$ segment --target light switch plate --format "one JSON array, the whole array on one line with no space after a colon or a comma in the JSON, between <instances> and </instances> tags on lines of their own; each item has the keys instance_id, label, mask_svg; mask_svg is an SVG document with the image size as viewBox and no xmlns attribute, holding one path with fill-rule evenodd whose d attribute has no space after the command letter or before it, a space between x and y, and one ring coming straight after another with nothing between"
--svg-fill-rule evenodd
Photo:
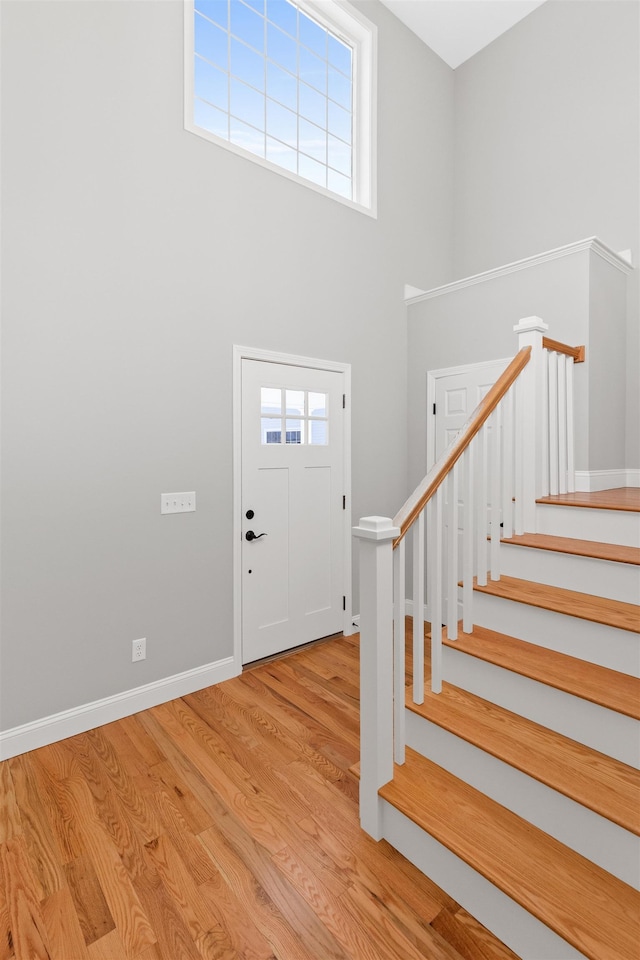
<instances>
[{"instance_id":1,"label":"light switch plate","mask_svg":"<svg viewBox=\"0 0 640 960\"><path fill-rule=\"evenodd\" d=\"M166 514L192 512L196 511L196 493L194 491L190 492L166 493L161 494L161 514Z\"/></svg>"}]
</instances>

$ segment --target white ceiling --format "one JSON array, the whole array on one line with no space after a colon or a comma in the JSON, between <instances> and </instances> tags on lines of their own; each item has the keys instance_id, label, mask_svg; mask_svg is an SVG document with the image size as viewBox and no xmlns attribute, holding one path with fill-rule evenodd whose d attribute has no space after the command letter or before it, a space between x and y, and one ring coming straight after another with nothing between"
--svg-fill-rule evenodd
<instances>
[{"instance_id":1,"label":"white ceiling","mask_svg":"<svg viewBox=\"0 0 640 960\"><path fill-rule=\"evenodd\" d=\"M451 67L455 68L502 34L540 5L545 0L382 0L385 6L415 33Z\"/></svg>"}]
</instances>

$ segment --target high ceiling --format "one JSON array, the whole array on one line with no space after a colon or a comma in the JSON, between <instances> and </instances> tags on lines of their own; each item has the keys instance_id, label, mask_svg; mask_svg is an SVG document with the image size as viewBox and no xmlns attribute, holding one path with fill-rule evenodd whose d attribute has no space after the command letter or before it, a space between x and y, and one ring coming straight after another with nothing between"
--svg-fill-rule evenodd
<instances>
[{"instance_id":1,"label":"high ceiling","mask_svg":"<svg viewBox=\"0 0 640 960\"><path fill-rule=\"evenodd\" d=\"M385 6L415 33L451 67L455 68L491 42L540 5L545 0L382 0Z\"/></svg>"}]
</instances>

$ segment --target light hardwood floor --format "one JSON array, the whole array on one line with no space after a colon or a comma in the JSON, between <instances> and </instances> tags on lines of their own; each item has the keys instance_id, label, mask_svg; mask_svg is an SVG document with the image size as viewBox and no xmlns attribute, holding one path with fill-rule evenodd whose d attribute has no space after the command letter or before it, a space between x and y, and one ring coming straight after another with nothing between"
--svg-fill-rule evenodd
<instances>
[{"instance_id":1,"label":"light hardwood floor","mask_svg":"<svg viewBox=\"0 0 640 960\"><path fill-rule=\"evenodd\" d=\"M0 960L200 960L204 958L259 960L416 960L514 960L514 955L384 841L376 844L358 828L357 782L348 769L358 760L358 637L337 637L243 672L241 677L0 764Z\"/></svg>"}]
</instances>

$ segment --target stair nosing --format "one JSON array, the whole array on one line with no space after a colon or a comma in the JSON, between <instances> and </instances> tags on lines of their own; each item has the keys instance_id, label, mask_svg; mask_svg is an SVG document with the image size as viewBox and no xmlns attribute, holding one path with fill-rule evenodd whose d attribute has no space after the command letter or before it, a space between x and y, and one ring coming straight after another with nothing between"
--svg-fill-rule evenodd
<instances>
[{"instance_id":1,"label":"stair nosing","mask_svg":"<svg viewBox=\"0 0 640 960\"><path fill-rule=\"evenodd\" d=\"M640 566L640 548L636 547L567 537L560 537L550 534L536 534L515 535L501 539L502 544L537 550L543 550L567 556L573 556L635 566ZM616 551L622 551L623 555L615 557L611 555Z\"/></svg>"},{"instance_id":2,"label":"stair nosing","mask_svg":"<svg viewBox=\"0 0 640 960\"><path fill-rule=\"evenodd\" d=\"M628 927L640 914L640 893L511 811L408 747L405 765L395 767L393 779L379 790L380 796L513 900L592 960L637 960L637 934ZM430 784L429 802L418 804L413 792L426 784ZM580 911L568 895L580 889ZM530 849L525 857L526 840ZM601 906L597 917L595 904Z\"/></svg>"},{"instance_id":3,"label":"stair nosing","mask_svg":"<svg viewBox=\"0 0 640 960\"><path fill-rule=\"evenodd\" d=\"M487 585L479 585L475 577L473 588L477 592L513 602L518 602L541 609L619 629L631 633L640 634L640 605L619 601L545 584L504 575L499 580L488 580ZM619 622L604 610L605 606L616 608L620 615ZM556 596L553 602L531 591L532 586L547 597ZM562 604L558 605L560 598L564 598L565 602L571 604L571 610L564 609ZM622 622L626 617L633 618L633 623ZM511 595L507 592L510 587ZM598 601L605 601L601 605Z\"/></svg>"},{"instance_id":4,"label":"stair nosing","mask_svg":"<svg viewBox=\"0 0 640 960\"><path fill-rule=\"evenodd\" d=\"M445 628L441 637L444 645L532 680L554 688L635 720L640 720L640 679L603 666L574 658L569 655L500 633L489 628L475 625L471 634L464 633L459 622L458 640L448 640ZM574 678L574 666L580 664L581 671L591 674L594 679L589 688ZM498 653L487 649L486 640L496 640L499 648ZM634 687L634 692L624 697L619 697L620 687ZM513 646L519 651L517 657L508 657L504 655ZM616 691L617 697L607 696L608 690ZM557 675L549 669L555 664L557 668ZM545 662L543 667L537 662L541 656Z\"/></svg>"},{"instance_id":5,"label":"stair nosing","mask_svg":"<svg viewBox=\"0 0 640 960\"><path fill-rule=\"evenodd\" d=\"M441 695L425 689L425 701L421 704L414 704L410 691L407 691L406 707L416 714L526 775L634 834L640 837L640 771L544 726L451 684L443 682ZM577 789L568 782L568 778L552 774L555 764L549 744L539 743L545 738L571 755L571 771L578 781L586 779L598 769L609 768L609 778L612 782L621 777L637 781L635 803L628 797L635 818L627 811L607 809L606 803L594 803L594 794L586 788ZM527 749L514 750L512 745L497 744L494 731L483 730L481 724L483 716L473 718L473 707L485 715L504 717L506 729L498 733L509 736L514 729L519 731L518 745L520 749L528 739ZM537 757L543 760L547 750L547 766L540 770L533 769L532 758ZM438 705L449 705L448 715L438 716L434 709ZM590 784L597 794L608 788L601 782ZM621 795L622 788L613 784L614 795ZM467 724L459 714L468 710ZM561 773L569 774L568 757L567 765ZM452 705L449 699L458 699Z\"/></svg>"}]
</instances>

